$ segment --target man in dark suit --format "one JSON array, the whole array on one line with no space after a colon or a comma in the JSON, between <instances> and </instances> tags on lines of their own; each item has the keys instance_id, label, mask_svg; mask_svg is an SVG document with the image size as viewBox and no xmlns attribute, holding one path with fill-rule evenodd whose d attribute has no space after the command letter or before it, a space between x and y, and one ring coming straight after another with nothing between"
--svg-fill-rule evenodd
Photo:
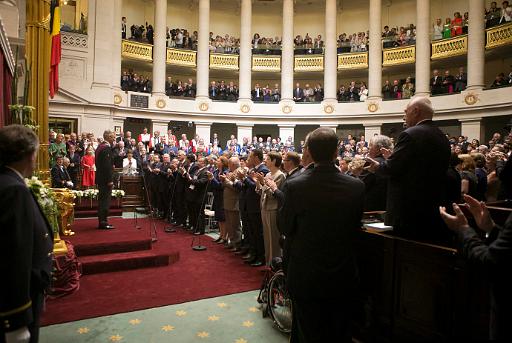
<instances>
[{"instance_id":1,"label":"man in dark suit","mask_svg":"<svg viewBox=\"0 0 512 343\"><path fill-rule=\"evenodd\" d=\"M296 83L296 87L294 88L293 95L293 100L296 102L303 102L304 100L304 92L302 88L300 88L300 83Z\"/></svg>"},{"instance_id":2,"label":"man in dark suit","mask_svg":"<svg viewBox=\"0 0 512 343\"><path fill-rule=\"evenodd\" d=\"M112 147L115 140L115 133L107 129L103 134L104 141L99 145L96 151L96 159L95 161L97 170L96 171L95 181L99 191L98 198L98 218L99 222L98 229L113 229L114 227L108 223L108 214L110 205L111 191L113 184L113 156Z\"/></svg>"},{"instance_id":3,"label":"man in dark suit","mask_svg":"<svg viewBox=\"0 0 512 343\"><path fill-rule=\"evenodd\" d=\"M76 145L70 145L69 149L68 150L68 158L70 163L68 167L67 166L67 170L71 178L71 180L75 187L78 185L78 176L80 165L80 155L75 151L76 147Z\"/></svg>"},{"instance_id":4,"label":"man in dark suit","mask_svg":"<svg viewBox=\"0 0 512 343\"><path fill-rule=\"evenodd\" d=\"M274 197L278 200L279 208L283 207L284 201L284 193L282 189L286 183L295 177L301 174L300 172L302 167L300 164L301 160L300 156L295 152L287 152L283 160L283 164L286 174L286 178L283 183L280 190L276 183L270 178L265 178L265 182L272 192Z\"/></svg>"},{"instance_id":5,"label":"man in dark suit","mask_svg":"<svg viewBox=\"0 0 512 343\"><path fill-rule=\"evenodd\" d=\"M39 148L38 138L31 130L20 125L11 125L0 129L0 195L0 206L1 210L0 215L0 274L3 280L0 285L0 342L38 342L39 326L39 319L44 305L44 294L50 284L52 269L53 232L38 204L35 197L26 185L24 179L31 177L36 165L36 159Z\"/></svg>"},{"instance_id":6,"label":"man in dark suit","mask_svg":"<svg viewBox=\"0 0 512 343\"><path fill-rule=\"evenodd\" d=\"M292 301L293 311L292 330L290 342L351 342L349 325L355 302L358 284L358 272L354 254L355 234L359 229L363 211L364 185L360 180L342 174L334 164L337 153L338 139L334 131L328 128L319 128L308 135L305 148L310 154L316 165L287 182L284 187L285 201L280 213L280 228L285 235L289 245L286 264L287 285Z\"/></svg>"},{"instance_id":7,"label":"man in dark suit","mask_svg":"<svg viewBox=\"0 0 512 343\"><path fill-rule=\"evenodd\" d=\"M440 217L438 207L444 203L446 195L444 187L450 156L450 146L445 134L435 127L432 121L434 112L430 100L424 96L414 99L406 106L404 119L407 129L401 133L397 140L393 153L384 161L380 163L370 158L368 160L373 163L368 169L388 178L386 215L385 224L393 226L394 233L410 239L424 240L439 243L447 243L450 239L449 232Z\"/></svg>"},{"instance_id":8,"label":"man in dark suit","mask_svg":"<svg viewBox=\"0 0 512 343\"><path fill-rule=\"evenodd\" d=\"M265 256L263 237L263 228L260 203L261 197L256 191L256 184L253 178L256 173L266 175L269 171L264 162L263 161L263 152L258 149L254 149L251 153L247 162L247 166L251 168L248 174L239 173L238 177L240 181L245 189L245 209L251 237L250 245L252 258L245 261L251 265L251 266L258 267L263 265Z\"/></svg>"},{"instance_id":9,"label":"man in dark suit","mask_svg":"<svg viewBox=\"0 0 512 343\"><path fill-rule=\"evenodd\" d=\"M194 171L187 175L189 184L189 197L188 199L191 205L190 217L191 225L194 229L194 235L201 235L205 233L204 216L204 204L205 194L207 190L208 179L207 160L205 157L199 157L197 161L197 168L190 169Z\"/></svg>"},{"instance_id":10,"label":"man in dark suit","mask_svg":"<svg viewBox=\"0 0 512 343\"><path fill-rule=\"evenodd\" d=\"M70 176L63 164L63 156L56 156L56 163L54 167L52 167L51 171L52 187L57 188L65 188L67 187L72 188L73 186Z\"/></svg>"},{"instance_id":11,"label":"man in dark suit","mask_svg":"<svg viewBox=\"0 0 512 343\"><path fill-rule=\"evenodd\" d=\"M437 69L433 71L433 76L430 81L431 93L433 95L441 94L443 91L443 79L439 74L438 70Z\"/></svg>"}]
</instances>

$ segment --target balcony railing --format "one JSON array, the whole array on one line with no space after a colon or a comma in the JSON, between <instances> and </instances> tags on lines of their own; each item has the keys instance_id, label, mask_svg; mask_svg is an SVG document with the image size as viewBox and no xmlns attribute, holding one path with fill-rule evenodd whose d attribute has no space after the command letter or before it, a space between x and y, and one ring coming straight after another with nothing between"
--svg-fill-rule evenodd
<instances>
[{"instance_id":1,"label":"balcony railing","mask_svg":"<svg viewBox=\"0 0 512 343\"><path fill-rule=\"evenodd\" d=\"M167 48L166 63L173 65L191 67L196 67L196 51L179 49Z\"/></svg>"},{"instance_id":2,"label":"balcony railing","mask_svg":"<svg viewBox=\"0 0 512 343\"><path fill-rule=\"evenodd\" d=\"M350 53L338 54L337 65L338 70L359 69L364 69L368 68L368 55L367 51L362 53Z\"/></svg>"},{"instance_id":3,"label":"balcony railing","mask_svg":"<svg viewBox=\"0 0 512 343\"><path fill-rule=\"evenodd\" d=\"M63 47L65 48L69 47L70 48L88 49L88 35L86 34L77 33L71 32L61 31L61 42Z\"/></svg>"},{"instance_id":4,"label":"balcony railing","mask_svg":"<svg viewBox=\"0 0 512 343\"><path fill-rule=\"evenodd\" d=\"M231 70L239 70L239 56L237 55L230 54L210 53L210 69Z\"/></svg>"},{"instance_id":5,"label":"balcony railing","mask_svg":"<svg viewBox=\"0 0 512 343\"><path fill-rule=\"evenodd\" d=\"M431 58L432 60L448 58L449 57L467 54L467 49L468 45L467 40L467 35L462 35L464 36L460 36L448 39L439 40L432 43L432 53Z\"/></svg>"},{"instance_id":6,"label":"balcony railing","mask_svg":"<svg viewBox=\"0 0 512 343\"><path fill-rule=\"evenodd\" d=\"M383 66L389 66L401 64L415 63L415 46L404 46L406 47L401 47L386 49L383 50Z\"/></svg>"},{"instance_id":7,"label":"balcony railing","mask_svg":"<svg viewBox=\"0 0 512 343\"><path fill-rule=\"evenodd\" d=\"M487 38L486 43L486 48L489 49L505 45L509 45L512 44L512 23L508 23L506 24L491 28L486 31Z\"/></svg>"},{"instance_id":8,"label":"balcony railing","mask_svg":"<svg viewBox=\"0 0 512 343\"><path fill-rule=\"evenodd\" d=\"M324 67L324 55L305 55L301 56L294 56L294 72L306 72L319 71L323 71Z\"/></svg>"},{"instance_id":9,"label":"balcony railing","mask_svg":"<svg viewBox=\"0 0 512 343\"><path fill-rule=\"evenodd\" d=\"M281 56L263 55L252 55L252 71L278 72L282 71L281 70Z\"/></svg>"},{"instance_id":10,"label":"balcony railing","mask_svg":"<svg viewBox=\"0 0 512 343\"><path fill-rule=\"evenodd\" d=\"M141 60L148 61L152 61L152 55L153 47L152 45L126 40L122 40L122 57L124 57Z\"/></svg>"}]
</instances>

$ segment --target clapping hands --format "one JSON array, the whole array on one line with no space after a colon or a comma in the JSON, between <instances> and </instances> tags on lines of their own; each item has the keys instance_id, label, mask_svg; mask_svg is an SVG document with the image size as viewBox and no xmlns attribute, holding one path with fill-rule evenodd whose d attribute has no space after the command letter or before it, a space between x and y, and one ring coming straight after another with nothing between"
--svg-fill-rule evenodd
<instances>
[{"instance_id":1,"label":"clapping hands","mask_svg":"<svg viewBox=\"0 0 512 343\"><path fill-rule=\"evenodd\" d=\"M471 213L475 220L476 225L482 230L489 233L495 225L485 204L485 203L479 201L468 195L464 195L465 204L464 205ZM439 209L441 217L449 228L453 231L461 231L469 228L467 219L458 205L453 202L452 206L456 215L451 215L446 212L446 208L441 206Z\"/></svg>"}]
</instances>

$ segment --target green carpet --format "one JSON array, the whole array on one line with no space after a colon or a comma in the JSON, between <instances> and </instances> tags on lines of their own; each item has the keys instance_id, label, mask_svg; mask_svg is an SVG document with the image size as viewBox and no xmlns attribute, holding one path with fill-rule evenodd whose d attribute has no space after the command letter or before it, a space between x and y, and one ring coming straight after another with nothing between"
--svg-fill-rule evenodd
<instances>
[{"instance_id":1,"label":"green carpet","mask_svg":"<svg viewBox=\"0 0 512 343\"><path fill-rule=\"evenodd\" d=\"M259 292L255 291L247 292L175 305L84 320L41 328L40 343L81 343L122 342L143 343L176 342L207 342L230 343L283 343L288 342L288 337L274 328L271 319L263 318L256 299Z\"/></svg>"}]
</instances>

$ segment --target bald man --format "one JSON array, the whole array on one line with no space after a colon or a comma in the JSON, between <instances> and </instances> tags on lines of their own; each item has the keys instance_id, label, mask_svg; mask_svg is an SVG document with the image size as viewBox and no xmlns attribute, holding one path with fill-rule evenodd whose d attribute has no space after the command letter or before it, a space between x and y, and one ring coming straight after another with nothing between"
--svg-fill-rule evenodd
<instances>
[{"instance_id":1,"label":"bald man","mask_svg":"<svg viewBox=\"0 0 512 343\"><path fill-rule=\"evenodd\" d=\"M370 159L373 163L369 170L388 178L388 188L386 208L386 224L393 226L395 233L407 238L438 243L447 243L450 239L450 234L440 217L438 207L445 202L445 191L446 176L450 155L450 146L445 134L434 125L432 119L435 112L429 99L425 97L419 97L414 99L406 106L404 120L406 129L399 136L392 154L385 161L379 162ZM384 156L388 155L390 151L383 151Z\"/></svg>"}]
</instances>

